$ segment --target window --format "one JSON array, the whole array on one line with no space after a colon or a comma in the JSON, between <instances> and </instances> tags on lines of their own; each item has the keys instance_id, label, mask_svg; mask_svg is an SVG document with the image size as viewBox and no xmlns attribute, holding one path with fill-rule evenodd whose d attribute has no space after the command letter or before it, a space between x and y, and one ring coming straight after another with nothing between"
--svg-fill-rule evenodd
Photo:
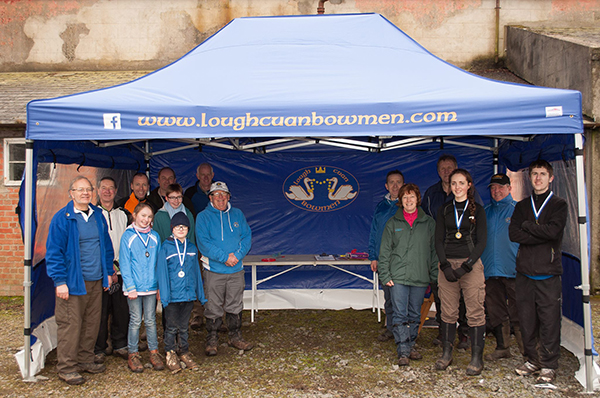
<instances>
[{"instance_id":1,"label":"window","mask_svg":"<svg viewBox=\"0 0 600 398\"><path fill-rule=\"evenodd\" d=\"M26 148L25 139L17 138L4 138L4 186L19 186L25 169L25 150ZM38 181L46 181L50 179L51 168L51 164L44 163L42 164L38 164Z\"/></svg>"}]
</instances>

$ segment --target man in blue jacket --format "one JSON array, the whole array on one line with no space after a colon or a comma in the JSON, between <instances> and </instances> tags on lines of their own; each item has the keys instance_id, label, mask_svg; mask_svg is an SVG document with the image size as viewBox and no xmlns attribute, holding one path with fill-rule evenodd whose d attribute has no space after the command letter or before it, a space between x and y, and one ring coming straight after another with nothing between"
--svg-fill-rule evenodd
<instances>
[{"instance_id":1,"label":"man in blue jacket","mask_svg":"<svg viewBox=\"0 0 600 398\"><path fill-rule=\"evenodd\" d=\"M388 192L378 204L375 210L372 221L369 238L369 246L368 251L371 264L371 269L374 273L378 271L378 266L380 247L385 226L388 220L393 217L398 209L398 194L400 189L404 184L404 175L398 170L393 170L387 173L385 187ZM384 306L386 317L386 328L378 338L381 341L386 341L393 338L393 308L390 293L390 287L382 283L385 302Z\"/></svg>"},{"instance_id":2,"label":"man in blue jacket","mask_svg":"<svg viewBox=\"0 0 600 398\"><path fill-rule=\"evenodd\" d=\"M523 352L518 316L515 288L517 243L510 241L508 229L517 202L512 198L510 180L506 174L494 174L489 185L492 201L485 208L487 223L487 244L481 258L484 265L484 271L486 282L486 295L485 302L490 324L496 339L496 348L493 353L486 355L485 360L490 361L511 357L510 347L511 325L514 330L519 348Z\"/></svg>"},{"instance_id":3,"label":"man in blue jacket","mask_svg":"<svg viewBox=\"0 0 600 398\"><path fill-rule=\"evenodd\" d=\"M245 285L244 272L242 260L250 250L251 244L251 231L242 211L231 206L229 189L224 182L219 181L212 184L209 193L210 203L205 210L198 214L196 221L196 242L202 255L202 263L205 270L204 275L204 284L207 301L205 305L206 328L208 332L206 341L205 354L211 356L217 355L218 339L218 331L222 323L222 317L225 312L229 337L229 345L241 350L249 350L254 346L243 340L241 333L243 302L243 294Z\"/></svg>"},{"instance_id":4,"label":"man in blue jacket","mask_svg":"<svg viewBox=\"0 0 600 398\"><path fill-rule=\"evenodd\" d=\"M71 183L69 193L72 201L54 215L49 228L46 246L46 262L48 275L54 282L56 291L55 316L57 327L57 369L59 378L72 385L81 384L86 381L79 372L100 373L105 371L105 365L94 363L94 348L100 325L103 287L107 291L112 281L114 253L106 222L100 209L90 204L94 187L86 177L78 176Z\"/></svg>"}]
</instances>

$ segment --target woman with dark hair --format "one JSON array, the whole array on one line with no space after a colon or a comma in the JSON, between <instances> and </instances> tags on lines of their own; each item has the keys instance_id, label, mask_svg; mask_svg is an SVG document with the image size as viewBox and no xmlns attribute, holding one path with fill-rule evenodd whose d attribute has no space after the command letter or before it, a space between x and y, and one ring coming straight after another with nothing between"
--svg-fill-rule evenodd
<instances>
[{"instance_id":1,"label":"woman with dark hair","mask_svg":"<svg viewBox=\"0 0 600 398\"><path fill-rule=\"evenodd\" d=\"M410 183L403 186L399 192L399 208L393 217L387 221L382 238L379 259L379 277L382 283L390 287L390 293L393 310L393 333L397 347L398 365L403 366L409 365L410 359L417 360L422 358L421 354L416 351L414 347L418 333L420 321L420 311L426 289L430 283L437 280L437 265L438 261L434 243L435 221L420 208L421 198L419 188L414 184Z\"/></svg>"},{"instance_id":2,"label":"woman with dark hair","mask_svg":"<svg viewBox=\"0 0 600 398\"><path fill-rule=\"evenodd\" d=\"M487 235L485 209L474 201L474 185L470 173L463 169L455 169L450 176L450 183L454 199L445 203L437 212L435 236L435 244L439 262L438 284L442 311L442 322L440 326L443 345L443 356L436 361L435 366L436 370L445 370L452 362L452 353L458 316L461 291L464 297L471 340L471 360L466 371L467 375L479 375L483 368L483 358L485 323L484 301L485 297L485 280L482 263L480 257L486 247Z\"/></svg>"}]
</instances>

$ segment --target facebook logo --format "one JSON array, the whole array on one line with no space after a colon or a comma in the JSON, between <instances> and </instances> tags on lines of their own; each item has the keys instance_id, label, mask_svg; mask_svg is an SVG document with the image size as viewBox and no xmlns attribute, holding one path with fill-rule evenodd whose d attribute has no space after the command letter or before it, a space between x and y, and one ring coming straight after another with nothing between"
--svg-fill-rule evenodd
<instances>
[{"instance_id":1,"label":"facebook logo","mask_svg":"<svg viewBox=\"0 0 600 398\"><path fill-rule=\"evenodd\" d=\"M104 115L103 113L104 127L106 129L121 129L121 117L120 113L105 113Z\"/></svg>"}]
</instances>

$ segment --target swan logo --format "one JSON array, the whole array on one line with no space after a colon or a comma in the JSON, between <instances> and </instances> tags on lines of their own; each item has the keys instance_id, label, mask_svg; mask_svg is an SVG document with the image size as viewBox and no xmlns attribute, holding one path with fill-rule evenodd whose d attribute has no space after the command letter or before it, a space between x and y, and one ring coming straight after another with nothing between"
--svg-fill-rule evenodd
<instances>
[{"instance_id":1,"label":"swan logo","mask_svg":"<svg viewBox=\"0 0 600 398\"><path fill-rule=\"evenodd\" d=\"M359 184L355 177L347 171L336 167L319 165L303 168L294 172L288 176L283 185L283 191L285 196L291 204L301 209L313 212L325 212L334 211L345 207L352 203L359 193Z\"/></svg>"}]
</instances>

